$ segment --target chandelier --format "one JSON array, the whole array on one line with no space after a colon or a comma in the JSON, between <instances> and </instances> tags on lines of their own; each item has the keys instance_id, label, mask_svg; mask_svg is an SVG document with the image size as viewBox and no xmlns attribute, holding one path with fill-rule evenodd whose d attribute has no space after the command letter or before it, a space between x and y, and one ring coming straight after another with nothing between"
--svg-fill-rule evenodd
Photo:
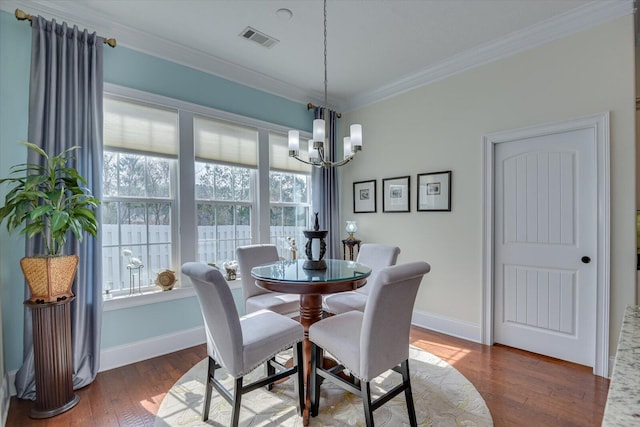
<instances>
[{"instance_id":1,"label":"chandelier","mask_svg":"<svg viewBox=\"0 0 640 427\"><path fill-rule=\"evenodd\" d=\"M350 137L344 137L343 144L343 150L344 156L342 160L338 161L331 161L328 154L329 146L327 123L328 123L327 80L327 0L324 0L324 103L323 110L325 119L315 119L313 122L313 136L309 143L308 153L309 155L309 161L303 159L299 157L299 131L295 130L290 130L288 134L289 156L294 158L299 161L320 168L327 168L340 166L344 165L350 161L358 151L362 150L362 125L353 123L350 127Z\"/></svg>"}]
</instances>

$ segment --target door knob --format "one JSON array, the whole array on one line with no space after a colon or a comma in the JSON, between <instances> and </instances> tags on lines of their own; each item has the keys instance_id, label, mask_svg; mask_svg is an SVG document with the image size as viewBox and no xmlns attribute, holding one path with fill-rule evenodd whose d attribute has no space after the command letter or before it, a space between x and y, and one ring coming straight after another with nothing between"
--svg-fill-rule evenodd
<instances>
[{"instance_id":1,"label":"door knob","mask_svg":"<svg viewBox=\"0 0 640 427\"><path fill-rule=\"evenodd\" d=\"M591 262L591 258L587 256L583 256L581 259L582 263L587 264L589 264Z\"/></svg>"}]
</instances>

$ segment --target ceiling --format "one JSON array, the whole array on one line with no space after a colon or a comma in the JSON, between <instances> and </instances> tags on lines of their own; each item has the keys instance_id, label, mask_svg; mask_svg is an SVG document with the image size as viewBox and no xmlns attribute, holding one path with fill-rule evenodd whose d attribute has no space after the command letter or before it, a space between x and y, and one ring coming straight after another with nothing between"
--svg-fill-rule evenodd
<instances>
[{"instance_id":1,"label":"ceiling","mask_svg":"<svg viewBox=\"0 0 640 427\"><path fill-rule=\"evenodd\" d=\"M632 0L327 0L327 48L329 105L343 111L359 107L412 88L575 32L628 13L632 8ZM18 7L29 13L96 30L100 36L117 38L118 45L149 53L300 102L323 103L324 78L323 59L323 2L318 0L23 0L2 0L0 9L11 12ZM280 41L272 47L267 48L238 36L248 25ZM289 9L293 16L277 13L278 9Z\"/></svg>"}]
</instances>

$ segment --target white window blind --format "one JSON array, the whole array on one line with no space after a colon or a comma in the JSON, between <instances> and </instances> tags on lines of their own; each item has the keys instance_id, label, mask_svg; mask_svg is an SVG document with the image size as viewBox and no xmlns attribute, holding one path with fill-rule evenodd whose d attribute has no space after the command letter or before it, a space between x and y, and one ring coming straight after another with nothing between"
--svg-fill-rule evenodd
<instances>
[{"instance_id":1,"label":"white window blind","mask_svg":"<svg viewBox=\"0 0 640 427\"><path fill-rule=\"evenodd\" d=\"M269 135L270 159L270 168L274 170L305 173L311 173L311 166L301 162L289 156L288 141L288 136L271 132ZM308 147L307 142L300 140L299 155L303 160L308 160Z\"/></svg>"},{"instance_id":2,"label":"white window blind","mask_svg":"<svg viewBox=\"0 0 640 427\"><path fill-rule=\"evenodd\" d=\"M122 148L178 156L178 116L177 111L109 97L104 97L104 145L113 148Z\"/></svg>"},{"instance_id":3,"label":"white window blind","mask_svg":"<svg viewBox=\"0 0 640 427\"><path fill-rule=\"evenodd\" d=\"M203 160L211 160L241 166L257 168L257 159L258 129L213 119L195 116L194 119L194 132L195 154L196 158Z\"/></svg>"}]
</instances>

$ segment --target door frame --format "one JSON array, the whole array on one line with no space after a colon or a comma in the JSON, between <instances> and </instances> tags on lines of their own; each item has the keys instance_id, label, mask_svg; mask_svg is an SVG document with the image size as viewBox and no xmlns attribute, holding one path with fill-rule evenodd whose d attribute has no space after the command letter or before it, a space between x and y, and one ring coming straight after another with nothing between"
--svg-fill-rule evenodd
<instances>
[{"instance_id":1,"label":"door frame","mask_svg":"<svg viewBox=\"0 0 640 427\"><path fill-rule=\"evenodd\" d=\"M483 283L482 344L494 345L494 333L493 329L494 313L494 166L496 144L576 130L592 130L595 140L595 153L597 177L597 212L596 301L595 356L593 370L595 375L608 377L609 353L610 265L610 142L609 111L580 117L563 121L543 124L488 134L483 137Z\"/></svg>"}]
</instances>

